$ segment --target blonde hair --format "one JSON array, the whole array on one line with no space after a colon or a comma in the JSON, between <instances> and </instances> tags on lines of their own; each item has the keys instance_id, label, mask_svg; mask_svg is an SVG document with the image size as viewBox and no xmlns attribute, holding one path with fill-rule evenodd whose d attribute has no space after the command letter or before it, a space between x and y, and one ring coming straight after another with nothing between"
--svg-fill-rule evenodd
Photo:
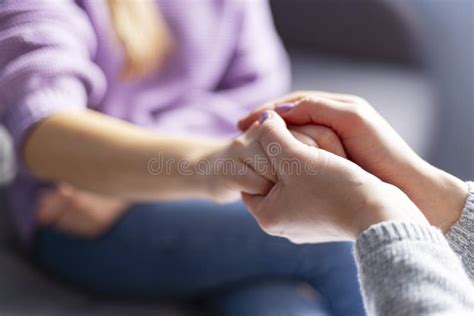
<instances>
[{"instance_id":1,"label":"blonde hair","mask_svg":"<svg viewBox=\"0 0 474 316\"><path fill-rule=\"evenodd\" d=\"M142 76L159 67L164 61L171 49L172 41L166 24L156 4L150 0L107 0L112 22L113 30L125 53L125 60L121 74L122 78L127 79Z\"/></svg>"}]
</instances>

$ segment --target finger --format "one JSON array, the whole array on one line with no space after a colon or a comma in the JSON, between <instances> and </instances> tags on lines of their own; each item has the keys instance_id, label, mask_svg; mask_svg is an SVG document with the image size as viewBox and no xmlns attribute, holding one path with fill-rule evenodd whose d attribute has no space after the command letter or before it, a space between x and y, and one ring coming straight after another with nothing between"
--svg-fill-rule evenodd
<instances>
[{"instance_id":1,"label":"finger","mask_svg":"<svg viewBox=\"0 0 474 316\"><path fill-rule=\"evenodd\" d=\"M287 107L283 108L285 111L278 111L278 108L276 109L283 119L289 124L301 125L312 124L322 125L330 128L336 132L339 137L343 138L347 135L347 130L354 122L354 109L352 104L337 101L323 97L308 97L298 102L291 108Z\"/></svg>"},{"instance_id":2,"label":"finger","mask_svg":"<svg viewBox=\"0 0 474 316\"><path fill-rule=\"evenodd\" d=\"M238 121L238 127L241 131L245 131L251 127L258 119L258 118L262 112L273 109L273 106L269 103L267 103L257 108L246 116Z\"/></svg>"},{"instance_id":3,"label":"finger","mask_svg":"<svg viewBox=\"0 0 474 316\"><path fill-rule=\"evenodd\" d=\"M295 92L287 96L274 101L274 103L294 103L299 101L305 98L312 97L323 97L335 100L336 101L347 103L352 103L361 99L355 95L336 93L324 91L314 90L312 91L301 91Z\"/></svg>"},{"instance_id":4,"label":"finger","mask_svg":"<svg viewBox=\"0 0 474 316\"><path fill-rule=\"evenodd\" d=\"M64 210L56 221L55 220L54 227L58 230L64 232L68 234L75 235L87 238L92 238L98 236L101 231L93 220L87 217L88 214L86 214L75 209L70 206L64 209Z\"/></svg>"},{"instance_id":5,"label":"finger","mask_svg":"<svg viewBox=\"0 0 474 316\"><path fill-rule=\"evenodd\" d=\"M277 194L274 192L269 192L268 195L254 195L243 193L241 195L242 200L244 204L254 218L258 224L267 234L276 236L281 234L281 226L279 225L279 221L278 210L274 207L279 207L274 204L279 202L273 200ZM272 190L275 190L275 186Z\"/></svg>"},{"instance_id":6,"label":"finger","mask_svg":"<svg viewBox=\"0 0 474 316\"><path fill-rule=\"evenodd\" d=\"M330 152L344 158L347 158L347 156L343 146L337 134L331 129L327 127L319 125L305 125L301 126L296 126L290 127L293 131L308 138L313 140L314 143L318 144L319 148Z\"/></svg>"},{"instance_id":7,"label":"finger","mask_svg":"<svg viewBox=\"0 0 474 316\"><path fill-rule=\"evenodd\" d=\"M353 95L337 93L328 92L324 91L299 91L267 103L257 108L244 118L243 118L238 122L238 126L240 130L244 131L250 127L252 123L256 121L261 113L268 110L274 110L277 106L290 103L290 104L295 103L305 98L310 97L322 97L336 101L346 103L353 103L361 99Z\"/></svg>"},{"instance_id":8,"label":"finger","mask_svg":"<svg viewBox=\"0 0 474 316\"><path fill-rule=\"evenodd\" d=\"M324 91L314 91L306 96L311 95L324 97L330 99L332 99L336 101L347 103L351 103L355 102L358 98L358 97L352 95L346 94L336 93Z\"/></svg>"},{"instance_id":9,"label":"finger","mask_svg":"<svg viewBox=\"0 0 474 316\"><path fill-rule=\"evenodd\" d=\"M253 216L254 215L260 207L265 197L266 196L260 195L254 195L243 192L242 192L241 196L244 204Z\"/></svg>"},{"instance_id":10,"label":"finger","mask_svg":"<svg viewBox=\"0 0 474 316\"><path fill-rule=\"evenodd\" d=\"M311 137L306 134L299 131L297 130L300 129L300 126L290 127L289 129L292 135L299 141L306 145L314 147L319 147L317 143L314 138Z\"/></svg>"},{"instance_id":11,"label":"finger","mask_svg":"<svg viewBox=\"0 0 474 316\"><path fill-rule=\"evenodd\" d=\"M260 135L260 143L266 155L270 160L274 167L280 166L284 159L293 157L294 154L300 150L304 150L305 146L295 138L287 128L285 123L279 115L272 111L266 111L268 112L263 112L260 118L260 125L259 129Z\"/></svg>"},{"instance_id":12,"label":"finger","mask_svg":"<svg viewBox=\"0 0 474 316\"><path fill-rule=\"evenodd\" d=\"M65 182L62 182L57 185L57 189L58 193L65 197L71 197L75 195L78 191L71 185Z\"/></svg>"},{"instance_id":13,"label":"finger","mask_svg":"<svg viewBox=\"0 0 474 316\"><path fill-rule=\"evenodd\" d=\"M63 211L65 203L63 198L59 192L57 190L48 192L41 194L38 200L37 218L38 222L42 225L48 225L52 224L57 221Z\"/></svg>"},{"instance_id":14,"label":"finger","mask_svg":"<svg viewBox=\"0 0 474 316\"><path fill-rule=\"evenodd\" d=\"M249 150L254 153L249 157L245 157L241 158L242 163L248 166L253 172L259 176L264 178L272 183L276 183L278 179L277 179L275 170L274 170L270 161L263 150L259 142L256 142L250 145Z\"/></svg>"},{"instance_id":15,"label":"finger","mask_svg":"<svg viewBox=\"0 0 474 316\"><path fill-rule=\"evenodd\" d=\"M235 177L236 181L237 190L251 194L255 194L264 195L268 193L271 189L273 187L274 183L263 177L259 175L249 166L245 164L241 164L237 171L239 173L237 177Z\"/></svg>"},{"instance_id":16,"label":"finger","mask_svg":"<svg viewBox=\"0 0 474 316\"><path fill-rule=\"evenodd\" d=\"M275 184L277 180L276 174L258 139L260 134L258 122L255 122L245 133L241 135L240 139L244 144L245 151L242 152L240 158L243 163L247 165L255 171L255 173L265 178Z\"/></svg>"},{"instance_id":17,"label":"finger","mask_svg":"<svg viewBox=\"0 0 474 316\"><path fill-rule=\"evenodd\" d=\"M243 118L238 122L238 126L241 131L247 130L253 123L257 121L261 113L270 110L274 110L276 106L286 103L292 103L298 101L306 96L302 93L294 93L283 97L266 103L258 107L253 111Z\"/></svg>"}]
</instances>

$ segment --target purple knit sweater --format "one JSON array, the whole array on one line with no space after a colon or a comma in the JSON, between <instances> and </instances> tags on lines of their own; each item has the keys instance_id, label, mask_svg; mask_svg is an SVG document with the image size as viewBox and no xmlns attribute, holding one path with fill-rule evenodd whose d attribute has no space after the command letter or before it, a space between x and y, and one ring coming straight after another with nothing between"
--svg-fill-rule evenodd
<instances>
[{"instance_id":1,"label":"purple knit sweater","mask_svg":"<svg viewBox=\"0 0 474 316\"><path fill-rule=\"evenodd\" d=\"M119 75L124 57L123 52L112 34L109 14L105 1L29 0L0 0L0 112L2 120L14 139L17 152L27 130L41 119L59 112L70 112L90 108L131 122L161 134L189 134L213 137L230 137L236 133L236 121L261 102L284 93L289 83L288 63L281 44L273 28L268 4L262 0L160 0L156 1L169 26L176 45L174 53L160 70L139 80L121 81ZM35 230L34 212L38 190L47 185L34 179L18 160L20 170L8 193L21 237L26 241L31 240Z\"/></svg>"}]
</instances>

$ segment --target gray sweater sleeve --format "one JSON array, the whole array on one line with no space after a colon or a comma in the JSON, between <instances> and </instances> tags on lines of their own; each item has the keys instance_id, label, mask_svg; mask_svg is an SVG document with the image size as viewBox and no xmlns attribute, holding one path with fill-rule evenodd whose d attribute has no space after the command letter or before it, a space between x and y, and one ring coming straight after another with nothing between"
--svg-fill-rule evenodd
<instances>
[{"instance_id":1,"label":"gray sweater sleeve","mask_svg":"<svg viewBox=\"0 0 474 316\"><path fill-rule=\"evenodd\" d=\"M474 315L474 286L470 281L459 259L450 247L442 233L435 227L402 222L384 222L370 227L359 236L355 248L355 253L365 306L369 315L389 315L393 316L428 315Z\"/></svg>"},{"instance_id":2,"label":"gray sweater sleeve","mask_svg":"<svg viewBox=\"0 0 474 316\"><path fill-rule=\"evenodd\" d=\"M446 238L451 247L460 258L468 275L474 283L474 182L467 182L469 190L464 209L458 222L452 226L446 235Z\"/></svg>"}]
</instances>

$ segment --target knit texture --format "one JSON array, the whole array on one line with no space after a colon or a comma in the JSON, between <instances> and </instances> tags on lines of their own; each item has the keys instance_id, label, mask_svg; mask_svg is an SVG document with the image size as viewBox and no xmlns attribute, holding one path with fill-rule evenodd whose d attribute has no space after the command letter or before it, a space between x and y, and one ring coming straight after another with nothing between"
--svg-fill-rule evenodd
<instances>
[{"instance_id":1,"label":"knit texture","mask_svg":"<svg viewBox=\"0 0 474 316\"><path fill-rule=\"evenodd\" d=\"M464 270L461 262L451 248L441 232L436 228L431 226L405 222L384 222L370 227L359 236L355 248L355 255L359 270L359 274L365 306L369 315L404 315L474 315L474 288Z\"/></svg>"},{"instance_id":2,"label":"knit texture","mask_svg":"<svg viewBox=\"0 0 474 316\"><path fill-rule=\"evenodd\" d=\"M467 273L473 282L474 280L474 182L468 182L468 195L466 199L466 203L459 221L450 229L446 235L446 237L451 247L461 259Z\"/></svg>"}]
</instances>

